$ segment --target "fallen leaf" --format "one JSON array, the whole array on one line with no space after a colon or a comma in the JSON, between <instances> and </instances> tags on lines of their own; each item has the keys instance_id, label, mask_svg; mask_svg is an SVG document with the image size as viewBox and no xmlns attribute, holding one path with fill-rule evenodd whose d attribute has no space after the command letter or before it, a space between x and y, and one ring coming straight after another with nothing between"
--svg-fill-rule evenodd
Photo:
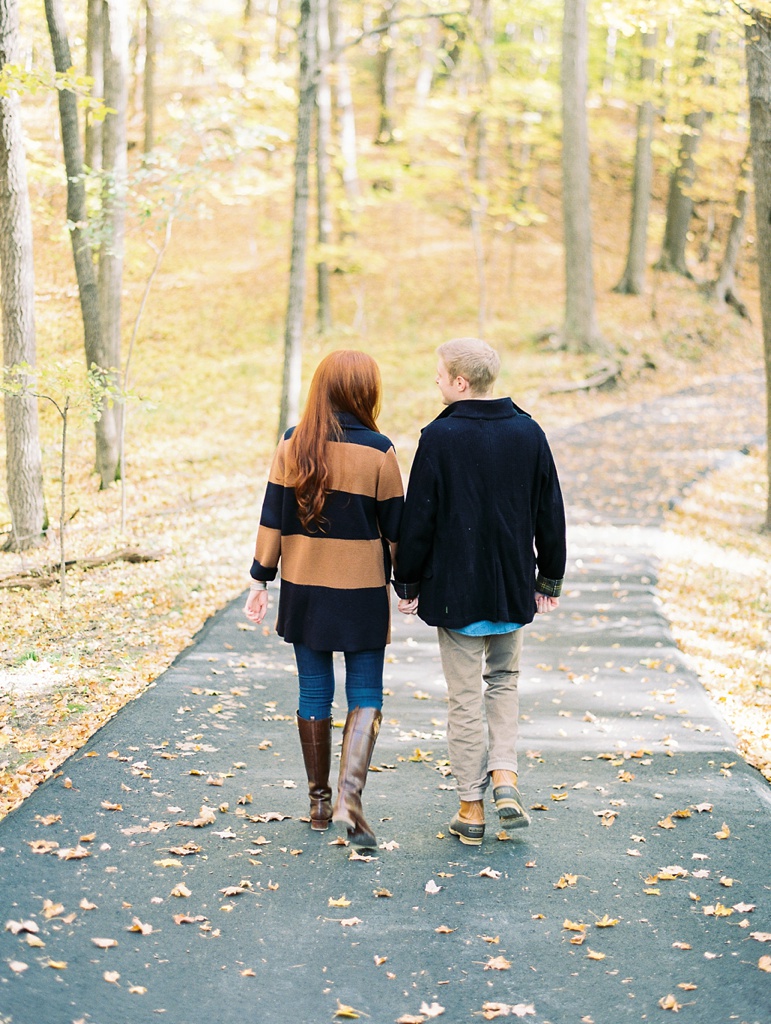
<instances>
[{"instance_id":1,"label":"fallen leaf","mask_svg":"<svg viewBox=\"0 0 771 1024\"><path fill-rule=\"evenodd\" d=\"M490 958L484 966L484 970L508 970L511 966L511 962L502 956L499 956L494 958Z\"/></svg>"},{"instance_id":2,"label":"fallen leaf","mask_svg":"<svg viewBox=\"0 0 771 1024\"><path fill-rule=\"evenodd\" d=\"M120 977L120 973L116 971L106 971L103 973L103 977L106 982L113 984L117 984Z\"/></svg>"},{"instance_id":3,"label":"fallen leaf","mask_svg":"<svg viewBox=\"0 0 771 1024\"><path fill-rule=\"evenodd\" d=\"M755 940L762 942L771 941L771 932L766 932L756 931L750 933L750 937Z\"/></svg>"},{"instance_id":4,"label":"fallen leaf","mask_svg":"<svg viewBox=\"0 0 771 1024\"><path fill-rule=\"evenodd\" d=\"M502 872L494 869L488 866L483 869L479 872L479 877L488 877L496 880L501 878Z\"/></svg>"},{"instance_id":5,"label":"fallen leaf","mask_svg":"<svg viewBox=\"0 0 771 1024\"><path fill-rule=\"evenodd\" d=\"M670 815L661 820L658 821L657 824L660 828L665 829L675 829L676 827Z\"/></svg>"},{"instance_id":6,"label":"fallen leaf","mask_svg":"<svg viewBox=\"0 0 771 1024\"><path fill-rule=\"evenodd\" d=\"M85 897L81 899L79 904L80 908L86 911L97 909L97 905L91 902Z\"/></svg>"},{"instance_id":7,"label":"fallen leaf","mask_svg":"<svg viewBox=\"0 0 771 1024\"><path fill-rule=\"evenodd\" d=\"M21 974L28 969L29 965L20 961L12 960L8 962L9 968L15 973Z\"/></svg>"},{"instance_id":8,"label":"fallen leaf","mask_svg":"<svg viewBox=\"0 0 771 1024\"><path fill-rule=\"evenodd\" d=\"M442 925L436 928L435 927L435 932L441 934L450 934L456 930L445 925Z\"/></svg>"},{"instance_id":9,"label":"fallen leaf","mask_svg":"<svg viewBox=\"0 0 771 1024\"><path fill-rule=\"evenodd\" d=\"M669 994L658 1001L658 1005L663 1009L678 1012L681 1008L681 1004L678 1004L674 995L673 994Z\"/></svg>"},{"instance_id":10,"label":"fallen leaf","mask_svg":"<svg viewBox=\"0 0 771 1024\"><path fill-rule=\"evenodd\" d=\"M606 954L591 949L587 949L587 958L593 960L597 961L602 960L606 958Z\"/></svg>"},{"instance_id":11,"label":"fallen leaf","mask_svg":"<svg viewBox=\"0 0 771 1024\"><path fill-rule=\"evenodd\" d=\"M681 941L677 941L672 944L672 948L683 950L689 950L693 947L689 944Z\"/></svg>"},{"instance_id":12,"label":"fallen leaf","mask_svg":"<svg viewBox=\"0 0 771 1024\"><path fill-rule=\"evenodd\" d=\"M143 986L139 985L130 985L128 989L128 994L136 994L143 995L147 993L147 988Z\"/></svg>"},{"instance_id":13,"label":"fallen leaf","mask_svg":"<svg viewBox=\"0 0 771 1024\"><path fill-rule=\"evenodd\" d=\"M48 854L55 850L59 847L59 843L55 841L43 840L35 840L31 841L28 841L27 845L29 845L33 853L38 854Z\"/></svg>"},{"instance_id":14,"label":"fallen leaf","mask_svg":"<svg viewBox=\"0 0 771 1024\"><path fill-rule=\"evenodd\" d=\"M331 897L328 900L328 906L331 908L345 908L351 905L351 901L347 899L345 895L344 895L339 898L335 899Z\"/></svg>"},{"instance_id":15,"label":"fallen leaf","mask_svg":"<svg viewBox=\"0 0 771 1024\"><path fill-rule=\"evenodd\" d=\"M353 917L348 919L341 919L340 923L342 927L353 927L363 923L362 920L357 917Z\"/></svg>"},{"instance_id":16,"label":"fallen leaf","mask_svg":"<svg viewBox=\"0 0 771 1024\"><path fill-rule=\"evenodd\" d=\"M351 852L348 858L349 861L360 861L368 863L378 859L378 858L372 855L366 854L360 854L354 848Z\"/></svg>"},{"instance_id":17,"label":"fallen leaf","mask_svg":"<svg viewBox=\"0 0 771 1024\"><path fill-rule=\"evenodd\" d=\"M588 926L587 924L583 923L574 922L566 918L562 926L565 930L577 932L584 932Z\"/></svg>"},{"instance_id":18,"label":"fallen leaf","mask_svg":"<svg viewBox=\"0 0 771 1024\"><path fill-rule=\"evenodd\" d=\"M115 811L122 811L123 809L122 805L118 803L113 803L106 800L101 802L101 807L106 810Z\"/></svg>"},{"instance_id":19,"label":"fallen leaf","mask_svg":"<svg viewBox=\"0 0 771 1024\"><path fill-rule=\"evenodd\" d=\"M430 879L425 885L425 892L429 894L436 894L441 891L443 887L437 885L433 879Z\"/></svg>"},{"instance_id":20,"label":"fallen leaf","mask_svg":"<svg viewBox=\"0 0 771 1024\"><path fill-rule=\"evenodd\" d=\"M45 899L43 905L43 914L46 919L49 920L58 916L64 912L64 905L59 903L54 903L49 899Z\"/></svg>"},{"instance_id":21,"label":"fallen leaf","mask_svg":"<svg viewBox=\"0 0 771 1024\"><path fill-rule=\"evenodd\" d=\"M91 940L94 945L101 949L108 949L113 947L117 947L118 943L117 940L110 938L92 938Z\"/></svg>"},{"instance_id":22,"label":"fallen leaf","mask_svg":"<svg viewBox=\"0 0 771 1024\"><path fill-rule=\"evenodd\" d=\"M256 977L256 972L250 968L246 968L240 972L240 976L245 977Z\"/></svg>"},{"instance_id":23,"label":"fallen leaf","mask_svg":"<svg viewBox=\"0 0 771 1024\"><path fill-rule=\"evenodd\" d=\"M743 914L752 912L756 907L756 905L741 902L737 904L733 907L737 912Z\"/></svg>"},{"instance_id":24,"label":"fallen leaf","mask_svg":"<svg viewBox=\"0 0 771 1024\"><path fill-rule=\"evenodd\" d=\"M36 948L45 948L45 943L36 935L28 934L26 938L26 942L28 946Z\"/></svg>"},{"instance_id":25,"label":"fallen leaf","mask_svg":"<svg viewBox=\"0 0 771 1024\"><path fill-rule=\"evenodd\" d=\"M335 1018L352 1019L359 1019L360 1013L353 1008L352 1006L346 1005L337 1000L337 1009L334 1015Z\"/></svg>"},{"instance_id":26,"label":"fallen leaf","mask_svg":"<svg viewBox=\"0 0 771 1024\"><path fill-rule=\"evenodd\" d=\"M769 973L771 973L771 956L765 955L759 958L758 964L758 968L762 971Z\"/></svg>"},{"instance_id":27,"label":"fallen leaf","mask_svg":"<svg viewBox=\"0 0 771 1024\"><path fill-rule=\"evenodd\" d=\"M714 833L715 838L722 840L726 839L730 837L731 833L730 829L726 823L723 823L721 828L719 832Z\"/></svg>"},{"instance_id":28,"label":"fallen leaf","mask_svg":"<svg viewBox=\"0 0 771 1024\"><path fill-rule=\"evenodd\" d=\"M374 955L374 962L376 966L380 966L388 961L388 957L382 956Z\"/></svg>"},{"instance_id":29,"label":"fallen leaf","mask_svg":"<svg viewBox=\"0 0 771 1024\"><path fill-rule=\"evenodd\" d=\"M499 944L500 940L499 936L492 937L490 936L481 935L480 938L484 941L489 944Z\"/></svg>"},{"instance_id":30,"label":"fallen leaf","mask_svg":"<svg viewBox=\"0 0 771 1024\"><path fill-rule=\"evenodd\" d=\"M181 914L173 915L173 922L178 925L189 923L197 923L205 921L207 919L202 915L197 915L193 916Z\"/></svg>"},{"instance_id":31,"label":"fallen leaf","mask_svg":"<svg viewBox=\"0 0 771 1024\"><path fill-rule=\"evenodd\" d=\"M560 877L557 883L554 883L554 888L561 889L568 887L572 887L576 885L578 879L578 875L565 874Z\"/></svg>"},{"instance_id":32,"label":"fallen leaf","mask_svg":"<svg viewBox=\"0 0 771 1024\"><path fill-rule=\"evenodd\" d=\"M613 927L619 923L619 919L611 919L606 913L603 918L595 922L595 927L602 928Z\"/></svg>"},{"instance_id":33,"label":"fallen leaf","mask_svg":"<svg viewBox=\"0 0 771 1024\"><path fill-rule=\"evenodd\" d=\"M55 969L59 970L63 970L67 968L67 962L63 961L48 960L45 966Z\"/></svg>"},{"instance_id":34,"label":"fallen leaf","mask_svg":"<svg viewBox=\"0 0 771 1024\"><path fill-rule=\"evenodd\" d=\"M393 896L392 892L385 888L381 888L373 890L373 895L377 898L389 898Z\"/></svg>"},{"instance_id":35,"label":"fallen leaf","mask_svg":"<svg viewBox=\"0 0 771 1024\"><path fill-rule=\"evenodd\" d=\"M35 934L39 933L39 927L36 922L29 920L18 921L10 920L6 922L5 930L10 931L14 935L24 932Z\"/></svg>"},{"instance_id":36,"label":"fallen leaf","mask_svg":"<svg viewBox=\"0 0 771 1024\"><path fill-rule=\"evenodd\" d=\"M684 991L693 991L697 989L697 985L690 983L680 983L676 986L680 989Z\"/></svg>"},{"instance_id":37,"label":"fallen leaf","mask_svg":"<svg viewBox=\"0 0 771 1024\"><path fill-rule=\"evenodd\" d=\"M432 1002L429 1006L425 1001L420 1004L419 1012L426 1018L435 1018L441 1015L445 1012L445 1008L436 1002Z\"/></svg>"},{"instance_id":38,"label":"fallen leaf","mask_svg":"<svg viewBox=\"0 0 771 1024\"><path fill-rule=\"evenodd\" d=\"M183 883L180 883L174 887L169 895L176 897L189 897L192 893L190 889Z\"/></svg>"},{"instance_id":39,"label":"fallen leaf","mask_svg":"<svg viewBox=\"0 0 771 1024\"><path fill-rule=\"evenodd\" d=\"M131 932L137 932L145 936L152 934L153 930L153 926L146 923L142 923L137 917L133 917L131 926L127 930Z\"/></svg>"},{"instance_id":40,"label":"fallen leaf","mask_svg":"<svg viewBox=\"0 0 771 1024\"><path fill-rule=\"evenodd\" d=\"M426 1018L421 1015L414 1015L405 1013L401 1017L397 1019L396 1024L423 1024Z\"/></svg>"}]
</instances>

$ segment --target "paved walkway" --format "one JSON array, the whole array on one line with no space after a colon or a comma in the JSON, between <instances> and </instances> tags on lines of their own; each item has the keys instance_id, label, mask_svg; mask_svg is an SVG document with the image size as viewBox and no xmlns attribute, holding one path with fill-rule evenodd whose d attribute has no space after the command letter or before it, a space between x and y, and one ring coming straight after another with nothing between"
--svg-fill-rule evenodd
<instances>
[{"instance_id":1,"label":"paved walkway","mask_svg":"<svg viewBox=\"0 0 771 1024\"><path fill-rule=\"evenodd\" d=\"M531 829L498 838L492 806L482 848L463 848L446 830L456 799L446 765L445 694L433 632L416 620L397 616L387 669L389 696L365 798L382 846L364 860L300 820L308 808L295 726L296 684L287 645L248 626L238 601L213 618L157 685L120 713L0 827L0 876L4 919L17 923L0 935L0 1020L5 1024L123 1024L270 1021L303 1024L358 1018L378 1024L438 1017L454 1024L508 1016L546 1024L667 1023L676 1005L686 1022L766 1024L771 1020L771 975L758 969L771 932L771 873L768 850L771 788L735 755L732 738L674 644L655 593L657 508L717 456L706 430L726 388L695 392L584 426L553 438L573 513L569 586L558 611L527 628L522 688L521 787L534 816ZM744 419L744 436L716 429L722 452L736 450L763 428ZM726 382L751 408L762 381L752 377ZM654 422L686 412L665 451ZM617 488L604 486L608 462L618 466ZM673 488L667 468L676 458L681 468Z\"/></svg>"}]
</instances>

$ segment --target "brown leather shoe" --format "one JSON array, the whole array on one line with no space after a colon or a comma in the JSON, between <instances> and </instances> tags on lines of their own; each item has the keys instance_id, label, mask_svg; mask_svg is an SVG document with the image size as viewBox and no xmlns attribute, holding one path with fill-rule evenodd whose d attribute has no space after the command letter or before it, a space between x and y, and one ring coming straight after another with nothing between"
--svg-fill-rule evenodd
<instances>
[{"instance_id":1,"label":"brown leather shoe","mask_svg":"<svg viewBox=\"0 0 771 1024\"><path fill-rule=\"evenodd\" d=\"M329 782L331 755L331 718L320 720L305 720L297 714L297 722L309 788L311 830L323 831L327 829L332 816L332 794Z\"/></svg>"},{"instance_id":2,"label":"brown leather shoe","mask_svg":"<svg viewBox=\"0 0 771 1024\"><path fill-rule=\"evenodd\" d=\"M376 838L363 813L361 797L382 718L381 710L370 707L355 707L348 712L344 730L337 798L332 815L332 820L347 825L348 840L355 845L366 847L376 847Z\"/></svg>"}]
</instances>

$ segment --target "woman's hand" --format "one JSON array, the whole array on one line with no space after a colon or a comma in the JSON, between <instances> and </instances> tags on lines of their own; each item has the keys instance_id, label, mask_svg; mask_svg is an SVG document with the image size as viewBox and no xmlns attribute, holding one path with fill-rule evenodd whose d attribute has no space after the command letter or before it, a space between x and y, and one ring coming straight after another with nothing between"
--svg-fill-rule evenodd
<instances>
[{"instance_id":1,"label":"woman's hand","mask_svg":"<svg viewBox=\"0 0 771 1024\"><path fill-rule=\"evenodd\" d=\"M559 598L551 597L536 591L535 598L538 613L547 613L557 608L559 604Z\"/></svg>"},{"instance_id":2,"label":"woman's hand","mask_svg":"<svg viewBox=\"0 0 771 1024\"><path fill-rule=\"evenodd\" d=\"M406 599L400 599L398 602L398 608L399 612L408 615L416 614L418 605L418 598L408 600Z\"/></svg>"},{"instance_id":3,"label":"woman's hand","mask_svg":"<svg viewBox=\"0 0 771 1024\"><path fill-rule=\"evenodd\" d=\"M264 620L268 607L268 594L267 590L250 591L244 610L247 618L256 624L260 624Z\"/></svg>"}]
</instances>

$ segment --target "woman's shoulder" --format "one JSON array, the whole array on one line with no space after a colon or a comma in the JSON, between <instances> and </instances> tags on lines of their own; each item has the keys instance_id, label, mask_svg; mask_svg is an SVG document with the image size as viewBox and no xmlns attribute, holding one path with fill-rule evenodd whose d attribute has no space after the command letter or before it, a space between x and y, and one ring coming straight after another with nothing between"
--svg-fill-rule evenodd
<instances>
[{"instance_id":1,"label":"woman's shoulder","mask_svg":"<svg viewBox=\"0 0 771 1024\"><path fill-rule=\"evenodd\" d=\"M392 442L386 435L382 434L360 424L354 426L345 426L342 439L344 442L376 449L384 454L394 447Z\"/></svg>"}]
</instances>

